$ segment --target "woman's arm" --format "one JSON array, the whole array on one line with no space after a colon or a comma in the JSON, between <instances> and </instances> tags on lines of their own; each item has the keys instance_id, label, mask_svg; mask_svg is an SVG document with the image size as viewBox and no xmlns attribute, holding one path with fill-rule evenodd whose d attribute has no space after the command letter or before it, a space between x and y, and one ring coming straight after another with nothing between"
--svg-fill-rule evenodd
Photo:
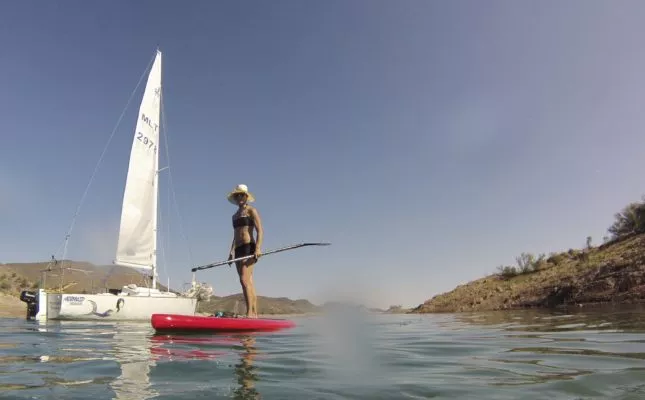
<instances>
[{"instance_id":1,"label":"woman's arm","mask_svg":"<svg viewBox=\"0 0 645 400\"><path fill-rule=\"evenodd\" d=\"M232 255L234 253L235 241L235 237L233 237L231 244L230 251L228 252Z\"/></svg>"},{"instance_id":2,"label":"woman's arm","mask_svg":"<svg viewBox=\"0 0 645 400\"><path fill-rule=\"evenodd\" d=\"M258 257L261 253L261 248L263 241L263 231L262 222L258 211L254 207L250 213L253 217L255 228L257 233L256 244L256 251L255 253Z\"/></svg>"},{"instance_id":3,"label":"woman's arm","mask_svg":"<svg viewBox=\"0 0 645 400\"><path fill-rule=\"evenodd\" d=\"M232 260L234 257L235 239L235 234L233 234L233 236L230 249L229 254L228 260ZM231 263L228 263L229 266L231 266Z\"/></svg>"}]
</instances>

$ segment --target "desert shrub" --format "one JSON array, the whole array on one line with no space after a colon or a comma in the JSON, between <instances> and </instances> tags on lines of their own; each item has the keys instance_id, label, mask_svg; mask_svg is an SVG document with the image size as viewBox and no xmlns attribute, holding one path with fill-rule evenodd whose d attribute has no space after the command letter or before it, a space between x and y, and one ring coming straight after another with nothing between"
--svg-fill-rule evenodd
<instances>
[{"instance_id":1,"label":"desert shrub","mask_svg":"<svg viewBox=\"0 0 645 400\"><path fill-rule=\"evenodd\" d=\"M0 281L0 290L7 290L11 288L11 284L10 283L6 281L2 281L1 283Z\"/></svg>"},{"instance_id":2,"label":"desert shrub","mask_svg":"<svg viewBox=\"0 0 645 400\"><path fill-rule=\"evenodd\" d=\"M530 253L523 253L519 256L515 258L519 269L519 272L523 274L534 272L539 270L545 263L545 255L541 254L537 257Z\"/></svg>"},{"instance_id":3,"label":"desert shrub","mask_svg":"<svg viewBox=\"0 0 645 400\"><path fill-rule=\"evenodd\" d=\"M532 271L534 259L534 255L533 255L529 253L522 253L520 256L516 257L516 260L518 267L520 273L527 273Z\"/></svg>"},{"instance_id":4,"label":"desert shrub","mask_svg":"<svg viewBox=\"0 0 645 400\"><path fill-rule=\"evenodd\" d=\"M552 254L547 260L547 262L557 266L558 265L559 265L567 259L567 256L561 253L556 253L558 254Z\"/></svg>"},{"instance_id":5,"label":"desert shrub","mask_svg":"<svg viewBox=\"0 0 645 400\"><path fill-rule=\"evenodd\" d=\"M541 254L537 257L530 253L523 253L516 258L517 267L513 266L498 266L498 275L505 278L511 278L518 275L532 273L540 270L546 267L547 263L545 254Z\"/></svg>"},{"instance_id":6,"label":"desert shrub","mask_svg":"<svg viewBox=\"0 0 645 400\"><path fill-rule=\"evenodd\" d=\"M608 228L608 231L614 239L620 238L632 234L641 233L645 233L645 202L632 202L626 206L618 213L614 215L615 219L614 223Z\"/></svg>"},{"instance_id":7,"label":"desert shrub","mask_svg":"<svg viewBox=\"0 0 645 400\"><path fill-rule=\"evenodd\" d=\"M547 266L546 256L543 252L536 258L534 263L533 266L533 271L537 271L543 269Z\"/></svg>"},{"instance_id":8,"label":"desert shrub","mask_svg":"<svg viewBox=\"0 0 645 400\"><path fill-rule=\"evenodd\" d=\"M520 274L516 267L510 266L500 266L498 267L499 275L505 278L511 278L516 276Z\"/></svg>"}]
</instances>

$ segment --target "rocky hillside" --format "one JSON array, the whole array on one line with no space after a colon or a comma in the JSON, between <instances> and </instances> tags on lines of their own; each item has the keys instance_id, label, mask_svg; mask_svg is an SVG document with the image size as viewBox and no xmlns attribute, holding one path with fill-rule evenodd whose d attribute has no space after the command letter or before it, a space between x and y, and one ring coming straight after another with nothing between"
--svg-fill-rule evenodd
<instances>
[{"instance_id":1,"label":"rocky hillside","mask_svg":"<svg viewBox=\"0 0 645 400\"><path fill-rule=\"evenodd\" d=\"M645 301L645 234L637 234L597 247L570 251L553 255L547 259L536 259L522 271L508 267L501 268L499 273L462 285L447 293L438 295L411 311L420 313L473 311L539 307L541 308L600 303L625 303Z\"/></svg>"},{"instance_id":2,"label":"rocky hillside","mask_svg":"<svg viewBox=\"0 0 645 400\"><path fill-rule=\"evenodd\" d=\"M544 308L571 306L581 306L602 303L631 303L645 301L645 196L641 202L630 203L614 216L616 221L607 229L611 236L603 238L603 245L592 247L592 238L587 236L587 243L584 249L551 254L548 258L544 255L536 256L525 253L516 258L517 266L500 266L497 273L458 287L449 292L436 296L410 311L416 313L473 311L539 307Z\"/></svg>"}]
</instances>

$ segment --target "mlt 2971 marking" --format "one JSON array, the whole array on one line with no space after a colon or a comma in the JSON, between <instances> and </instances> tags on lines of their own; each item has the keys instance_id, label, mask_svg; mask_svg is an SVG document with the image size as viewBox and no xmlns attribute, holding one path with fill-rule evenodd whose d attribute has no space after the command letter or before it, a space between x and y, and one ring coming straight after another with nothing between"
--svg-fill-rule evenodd
<instances>
[{"instance_id":1,"label":"mlt 2971 marking","mask_svg":"<svg viewBox=\"0 0 645 400\"><path fill-rule=\"evenodd\" d=\"M154 146L155 153L157 149L155 143L146 136L141 132L137 132L136 138L145 145L149 147L147 148L151 148ZM158 129L158 125L157 123L153 123L149 117L142 113L141 116L141 120L154 130L152 131L156 132Z\"/></svg>"}]
</instances>

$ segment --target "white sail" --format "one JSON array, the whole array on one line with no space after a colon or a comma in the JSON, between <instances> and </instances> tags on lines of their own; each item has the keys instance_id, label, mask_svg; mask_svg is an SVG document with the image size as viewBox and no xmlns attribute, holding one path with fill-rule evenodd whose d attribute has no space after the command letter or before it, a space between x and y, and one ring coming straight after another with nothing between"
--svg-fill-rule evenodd
<instances>
[{"instance_id":1,"label":"white sail","mask_svg":"<svg viewBox=\"0 0 645 400\"><path fill-rule=\"evenodd\" d=\"M158 152L161 100L161 52L157 51L156 57L150 71L140 107L134 135L125 187L115 263L124 266L143 269L154 269L156 260L156 240L158 180Z\"/></svg>"}]
</instances>

